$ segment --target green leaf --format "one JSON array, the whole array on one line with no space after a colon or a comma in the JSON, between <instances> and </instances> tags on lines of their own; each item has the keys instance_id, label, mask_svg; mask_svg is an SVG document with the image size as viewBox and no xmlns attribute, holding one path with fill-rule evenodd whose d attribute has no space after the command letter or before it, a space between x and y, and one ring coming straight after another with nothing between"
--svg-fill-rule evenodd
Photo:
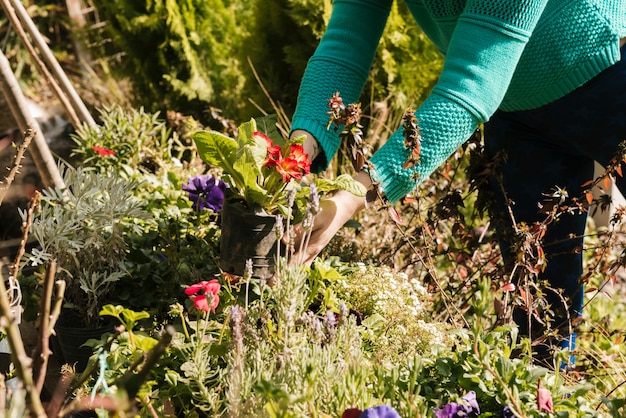
<instances>
[{"instance_id":1,"label":"green leaf","mask_svg":"<svg viewBox=\"0 0 626 418\"><path fill-rule=\"evenodd\" d=\"M213 166L220 167L228 173L232 175L232 167L237 157L237 142L233 139L225 135L215 131L198 131L191 136L196 145L199 155L204 162Z\"/></svg>"},{"instance_id":2,"label":"green leaf","mask_svg":"<svg viewBox=\"0 0 626 418\"><path fill-rule=\"evenodd\" d=\"M316 259L314 262L314 267L321 280L340 280L344 278L337 270L330 265Z\"/></svg>"},{"instance_id":3,"label":"green leaf","mask_svg":"<svg viewBox=\"0 0 626 418\"><path fill-rule=\"evenodd\" d=\"M242 124L238 126L237 141L240 148L250 143L253 138L253 133L258 131L255 120L251 118L251 120Z\"/></svg>"},{"instance_id":4,"label":"green leaf","mask_svg":"<svg viewBox=\"0 0 626 418\"><path fill-rule=\"evenodd\" d=\"M145 353L149 352L158 342L157 340L151 337L138 334L134 335L134 340L137 348Z\"/></svg>"},{"instance_id":5,"label":"green leaf","mask_svg":"<svg viewBox=\"0 0 626 418\"><path fill-rule=\"evenodd\" d=\"M257 172L255 175L260 175L263 164L267 156L267 145L265 140L257 136L248 141L248 143L240 149L237 155L237 164L234 166L241 166L243 164L248 165L252 163ZM244 157L246 161L241 161Z\"/></svg>"},{"instance_id":6,"label":"green leaf","mask_svg":"<svg viewBox=\"0 0 626 418\"><path fill-rule=\"evenodd\" d=\"M250 143L243 148L247 151L239 156L233 167L240 179L238 186L239 191L248 203L255 203L263 207L271 200L271 196L268 196L267 191L259 185L259 177L262 176L261 167L263 160L259 161L261 157L260 151L264 152L262 158L265 158L266 149L264 143L262 151L257 147L252 147Z\"/></svg>"},{"instance_id":7,"label":"green leaf","mask_svg":"<svg viewBox=\"0 0 626 418\"><path fill-rule=\"evenodd\" d=\"M386 326L386 322L385 318L381 315L376 313L366 318L362 321L362 325L367 328L373 331L378 335L382 334L382 333Z\"/></svg>"},{"instance_id":8,"label":"green leaf","mask_svg":"<svg viewBox=\"0 0 626 418\"><path fill-rule=\"evenodd\" d=\"M284 145L285 141L284 139L278 130L277 125L278 118L276 114L270 114L255 119L258 131L263 133L269 137L274 143L280 146Z\"/></svg>"},{"instance_id":9,"label":"green leaf","mask_svg":"<svg viewBox=\"0 0 626 418\"><path fill-rule=\"evenodd\" d=\"M357 181L348 174L343 174L334 179L318 179L316 183L319 192L321 193L338 190L344 190L360 197L364 197L367 191L364 185Z\"/></svg>"},{"instance_id":10,"label":"green leaf","mask_svg":"<svg viewBox=\"0 0 626 418\"><path fill-rule=\"evenodd\" d=\"M122 309L121 315L124 319L124 324L127 328L129 330L133 329L137 322L142 319L146 319L150 317L149 313L145 311L138 312L128 309Z\"/></svg>"},{"instance_id":11,"label":"green leaf","mask_svg":"<svg viewBox=\"0 0 626 418\"><path fill-rule=\"evenodd\" d=\"M100 316L111 316L115 317L119 319L121 313L124 309L125 308L121 305L116 305L108 304L104 306L103 306L99 313Z\"/></svg>"},{"instance_id":12,"label":"green leaf","mask_svg":"<svg viewBox=\"0 0 626 418\"><path fill-rule=\"evenodd\" d=\"M268 195L267 191L260 186L256 184L253 184L244 191L244 195L247 202L253 202L262 207L267 207L271 201L272 197Z\"/></svg>"}]
</instances>

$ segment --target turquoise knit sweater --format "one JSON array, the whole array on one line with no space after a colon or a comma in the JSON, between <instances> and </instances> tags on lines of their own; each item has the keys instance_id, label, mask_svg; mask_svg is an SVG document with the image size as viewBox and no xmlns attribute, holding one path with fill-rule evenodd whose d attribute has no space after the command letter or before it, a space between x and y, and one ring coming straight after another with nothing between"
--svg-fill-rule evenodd
<instances>
[{"instance_id":1,"label":"turquoise knit sweater","mask_svg":"<svg viewBox=\"0 0 626 418\"><path fill-rule=\"evenodd\" d=\"M405 0L411 12L426 34L446 57L443 70L431 94L415 112L421 130L422 140L418 182L429 175L468 138L479 124L487 121L498 108L507 111L530 109L552 102L583 84L620 59L619 40L626 35L626 0ZM308 131L318 140L324 154L315 161L317 171L325 169L339 147L340 139L334 129L328 129L327 101L335 92L339 91L346 104L358 101L391 8L392 0L335 0L327 30L309 63L302 81L296 111L292 120L292 128ZM407 157L400 128L370 159L374 166L374 174L390 202L396 201L415 188L414 169L403 170L402 166Z\"/></svg>"}]
</instances>

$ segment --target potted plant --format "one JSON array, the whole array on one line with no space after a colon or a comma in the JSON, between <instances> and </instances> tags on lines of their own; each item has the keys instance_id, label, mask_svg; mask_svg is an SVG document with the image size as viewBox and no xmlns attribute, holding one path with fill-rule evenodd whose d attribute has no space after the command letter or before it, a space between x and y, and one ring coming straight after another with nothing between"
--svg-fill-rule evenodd
<instances>
[{"instance_id":1,"label":"potted plant","mask_svg":"<svg viewBox=\"0 0 626 418\"><path fill-rule=\"evenodd\" d=\"M87 337L95 338L113 327L103 325L99 312L104 304L108 303L114 284L127 274L125 269L126 245L124 238L125 232L131 228L137 219L147 218L147 214L141 207L142 203L133 196L133 191L138 185L137 181L125 179L112 172L66 167L62 169L66 189L45 189L41 197L40 208L31 225L30 234L37 242L38 246L32 249L26 256L26 263L33 268L45 268L50 261L55 260L58 266L57 277L65 282L64 307L56 326L58 345L64 360L69 363L79 362L79 368L84 367L91 351L81 347Z\"/></svg>"},{"instance_id":2,"label":"potted plant","mask_svg":"<svg viewBox=\"0 0 626 418\"><path fill-rule=\"evenodd\" d=\"M310 174L310 161L302 146L305 136L288 139L283 138L269 119L253 119L240 125L234 138L213 130L201 130L192 135L200 157L210 166L218 169L227 187L224 204L221 211L222 233L220 245L220 265L225 272L243 276L247 260L252 260L252 272L255 277L270 277L273 273L282 230L282 221L293 223L301 222L307 214L307 202L317 199L324 194L338 190L346 190L360 196L365 196L366 190L348 174L343 174L334 179L324 179Z\"/></svg>"}]
</instances>

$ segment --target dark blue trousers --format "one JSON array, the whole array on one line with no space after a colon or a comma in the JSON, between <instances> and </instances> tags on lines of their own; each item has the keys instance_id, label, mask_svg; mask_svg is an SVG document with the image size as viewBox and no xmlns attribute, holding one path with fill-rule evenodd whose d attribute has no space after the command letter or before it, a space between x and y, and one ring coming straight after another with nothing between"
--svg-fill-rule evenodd
<instances>
[{"instance_id":1,"label":"dark blue trousers","mask_svg":"<svg viewBox=\"0 0 626 418\"><path fill-rule=\"evenodd\" d=\"M509 199L514 203L512 209L517 222L532 222L545 220L545 215L539 213L538 203L545 200L544 194L551 194L557 187L566 190L570 197L580 196L583 190L583 184L594 178L594 161L606 166L616 154L619 145L626 138L626 47L621 48L622 60L571 93L554 102L534 110L511 112L497 112L485 126L485 143L487 154L492 157L499 151L504 151L509 159L502 167L503 184ZM586 223L586 212L560 216L559 221L548 226L544 242L547 265L540 278L547 280L552 288L561 289L569 305L569 315L557 315L553 322L561 322L580 316L583 304L583 289L580 281L583 261L580 251ZM505 201L498 185L494 182L492 188L498 200L499 210L504 210ZM528 321L522 315L516 319L522 332L526 334ZM626 179L617 178L617 186L626 196ZM556 306L563 305L558 296L548 296L548 301ZM501 245L505 257L513 257L504 241Z\"/></svg>"}]
</instances>

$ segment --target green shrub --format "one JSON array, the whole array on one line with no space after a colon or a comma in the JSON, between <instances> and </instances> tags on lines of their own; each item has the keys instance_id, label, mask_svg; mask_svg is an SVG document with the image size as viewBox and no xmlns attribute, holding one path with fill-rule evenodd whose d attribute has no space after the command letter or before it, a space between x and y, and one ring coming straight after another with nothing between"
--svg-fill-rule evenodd
<instances>
[{"instance_id":1,"label":"green shrub","mask_svg":"<svg viewBox=\"0 0 626 418\"><path fill-rule=\"evenodd\" d=\"M132 83L135 103L153 112L174 109L188 115L201 116L212 104L234 115L237 110L243 83L242 67L238 58L247 25L246 16L247 1L203 0L192 0L188 2L127 0L94 0L102 21L106 22L104 29L112 41L104 46L104 50L93 51L108 57L119 55L119 60L112 65L119 74L129 78Z\"/></svg>"}]
</instances>

